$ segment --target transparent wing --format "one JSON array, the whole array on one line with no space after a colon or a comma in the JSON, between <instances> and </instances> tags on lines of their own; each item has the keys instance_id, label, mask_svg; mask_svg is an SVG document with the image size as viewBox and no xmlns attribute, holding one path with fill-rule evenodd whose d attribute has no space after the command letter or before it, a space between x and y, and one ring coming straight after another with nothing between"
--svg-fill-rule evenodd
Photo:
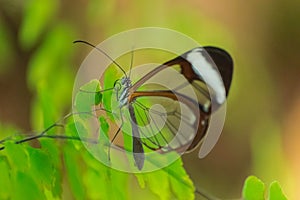
<instances>
[{"instance_id":1,"label":"transparent wing","mask_svg":"<svg viewBox=\"0 0 300 200\"><path fill-rule=\"evenodd\" d=\"M161 65L146 65L133 68L131 72L131 80L137 80L129 90L129 95L130 103L133 107L133 111L136 119L132 122L132 117L128 114L124 114L124 108L120 113L123 117L122 122L118 125L123 124L121 130L130 137L132 133L132 123L136 123L138 128L138 136L145 147L151 150L155 150L163 152L171 150L176 150L180 152L187 150L191 150L199 144L204 137L208 126L210 117L212 100L215 96L214 91L205 82L199 74L196 74L191 63L186 60L188 52L180 56ZM224 82L226 93L227 94L230 86L232 73L232 60L224 51L213 47L208 47L209 53L213 54L212 60L205 57L212 67L216 65L212 61L217 61L217 66L221 73L217 78Z\"/></svg>"},{"instance_id":2,"label":"transparent wing","mask_svg":"<svg viewBox=\"0 0 300 200\"><path fill-rule=\"evenodd\" d=\"M203 81L195 80L190 83L180 71L180 66L173 65L172 68L166 68L146 81L131 96L132 103L135 113L139 130L139 135L144 146L151 150L157 150L161 152L167 152L173 150L180 152L191 150L197 146L205 135L209 121L210 109L210 98L207 86ZM147 73L146 69L143 73Z\"/></svg>"},{"instance_id":3,"label":"transparent wing","mask_svg":"<svg viewBox=\"0 0 300 200\"><path fill-rule=\"evenodd\" d=\"M216 103L217 96L221 94L220 90L225 91L224 95L228 93L231 82L233 67L233 63L231 58L228 53L221 49L212 47L206 47L207 52L200 48L196 48L153 69L143 69L139 68L137 75L142 78L134 84L131 90L134 91L130 98L135 107L134 112L139 118L136 123L138 123L141 140L144 145L151 149L164 151L173 150L182 151L187 150L191 150L197 146L204 137L207 129L211 112L215 111L221 104L212 107L212 102ZM192 59L198 59L203 62L194 62L197 66L192 65ZM188 56L191 54L198 56L197 58L192 58ZM220 84L215 86L214 80ZM200 74L206 74L204 78ZM212 75L207 76L207 72ZM206 80L210 83L206 85ZM132 74L135 74L133 70Z\"/></svg>"},{"instance_id":4,"label":"transparent wing","mask_svg":"<svg viewBox=\"0 0 300 200\"><path fill-rule=\"evenodd\" d=\"M184 152L186 150L190 150L190 147L196 138L198 144L198 139L203 138L208 124L209 117L198 112L199 109L197 103L188 98L188 97L181 94L175 94L170 91L157 91L155 92L140 92L139 95L133 103L134 111L137 118L137 123L141 140L144 146L151 150L157 150L161 152L167 152L173 150L180 152Z\"/></svg>"}]
</instances>

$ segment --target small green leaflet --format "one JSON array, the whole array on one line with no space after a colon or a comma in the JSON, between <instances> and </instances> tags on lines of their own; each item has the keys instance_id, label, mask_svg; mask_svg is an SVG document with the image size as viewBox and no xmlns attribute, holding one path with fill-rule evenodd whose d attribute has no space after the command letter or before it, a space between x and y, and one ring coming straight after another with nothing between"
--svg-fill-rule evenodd
<instances>
[{"instance_id":1,"label":"small green leaflet","mask_svg":"<svg viewBox=\"0 0 300 200\"><path fill-rule=\"evenodd\" d=\"M271 183L269 189L269 200L287 200L287 198L284 194L278 182L276 181L275 181Z\"/></svg>"},{"instance_id":2,"label":"small green leaflet","mask_svg":"<svg viewBox=\"0 0 300 200\"><path fill-rule=\"evenodd\" d=\"M268 199L271 200L287 200L287 198L283 193L280 186L276 181L271 183L271 184L268 191L268 195L264 194L266 193L266 189L265 185L261 180L254 176L249 176L246 180L243 189L243 199L246 200L262 200L266 199L265 196L268 196Z\"/></svg>"},{"instance_id":3,"label":"small green leaflet","mask_svg":"<svg viewBox=\"0 0 300 200\"><path fill-rule=\"evenodd\" d=\"M75 101L75 107L77 112L84 113L91 113L93 108L93 106L100 104L102 99L102 94L100 91L100 84L98 80L94 79L95 80L92 80L88 83L81 87L79 92L76 94ZM90 116L82 114L81 117L85 116L86 117Z\"/></svg>"},{"instance_id":4,"label":"small green leaflet","mask_svg":"<svg viewBox=\"0 0 300 200\"><path fill-rule=\"evenodd\" d=\"M180 158L170 165L159 170L153 172L140 174L136 174L136 176L141 188L149 187L152 192L161 200L175 199L184 200L191 200L195 198L194 194L195 190L193 183L186 172L183 166L182 160Z\"/></svg>"},{"instance_id":5,"label":"small green leaflet","mask_svg":"<svg viewBox=\"0 0 300 200\"><path fill-rule=\"evenodd\" d=\"M265 184L260 180L256 177L255 176L251 176L246 179L243 190L243 198L246 200L264 200L264 198Z\"/></svg>"}]
</instances>

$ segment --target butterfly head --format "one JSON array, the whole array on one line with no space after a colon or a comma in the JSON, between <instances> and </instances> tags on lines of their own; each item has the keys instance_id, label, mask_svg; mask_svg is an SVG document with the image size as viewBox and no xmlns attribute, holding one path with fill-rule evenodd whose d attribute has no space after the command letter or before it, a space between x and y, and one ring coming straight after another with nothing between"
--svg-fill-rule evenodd
<instances>
[{"instance_id":1,"label":"butterfly head","mask_svg":"<svg viewBox=\"0 0 300 200\"><path fill-rule=\"evenodd\" d=\"M132 85L131 81L129 77L123 77L122 79L121 77L119 84L120 82L120 88L118 88L120 93L119 97L118 95L119 107L124 107L122 106L127 105L128 101L129 94L129 90L132 86Z\"/></svg>"},{"instance_id":2,"label":"butterfly head","mask_svg":"<svg viewBox=\"0 0 300 200\"><path fill-rule=\"evenodd\" d=\"M131 87L131 81L129 77L124 77L119 81L121 81L121 85L124 87Z\"/></svg>"}]
</instances>

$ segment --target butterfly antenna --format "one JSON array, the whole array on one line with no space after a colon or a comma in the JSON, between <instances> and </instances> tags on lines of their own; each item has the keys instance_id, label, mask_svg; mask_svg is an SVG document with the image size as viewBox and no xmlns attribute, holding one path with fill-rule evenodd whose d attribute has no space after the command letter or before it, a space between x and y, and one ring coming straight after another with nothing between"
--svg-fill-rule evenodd
<instances>
[{"instance_id":1,"label":"butterfly antenna","mask_svg":"<svg viewBox=\"0 0 300 200\"><path fill-rule=\"evenodd\" d=\"M130 80L131 74L131 73L133 65L134 54L134 50L132 46L131 57L131 61L130 66L129 75L128 76Z\"/></svg>"},{"instance_id":2,"label":"butterfly antenna","mask_svg":"<svg viewBox=\"0 0 300 200\"><path fill-rule=\"evenodd\" d=\"M124 73L125 77L127 77L125 70L113 59L109 56L106 52L92 44L86 41L81 40L77 40L72 43L83 43L88 45L94 48L100 52L104 55L110 60Z\"/></svg>"}]
</instances>

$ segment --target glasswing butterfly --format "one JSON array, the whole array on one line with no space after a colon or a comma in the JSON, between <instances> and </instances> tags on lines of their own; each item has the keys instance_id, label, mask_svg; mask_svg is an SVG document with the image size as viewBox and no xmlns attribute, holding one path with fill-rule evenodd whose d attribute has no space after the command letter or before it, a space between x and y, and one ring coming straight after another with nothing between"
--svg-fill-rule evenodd
<instances>
[{"instance_id":1,"label":"glasswing butterfly","mask_svg":"<svg viewBox=\"0 0 300 200\"><path fill-rule=\"evenodd\" d=\"M210 46L204 47L197 47L160 65L154 66L149 70L146 66L145 70L136 70L140 67L133 68L133 50L132 53L130 69L128 73L113 59L103 50L85 41L78 40L73 43L84 43L94 48L100 52L122 71L122 77L114 81L113 86L104 85L103 90L99 91L104 95L109 92L110 104L102 102L100 108L106 111L113 116L113 120L118 126L110 138L110 144L108 152L108 156L110 160L110 148L113 147L127 152L131 152L136 166L139 170L143 169L145 161L145 153L150 152L155 152L160 154L176 151L180 154L195 149L205 137L210 121L211 114L224 104L230 88L233 72L233 61L230 55L225 51L219 48ZM121 132L131 138L131 145L127 146L116 141ZM136 76L140 77L133 81L134 71Z\"/></svg>"}]
</instances>

